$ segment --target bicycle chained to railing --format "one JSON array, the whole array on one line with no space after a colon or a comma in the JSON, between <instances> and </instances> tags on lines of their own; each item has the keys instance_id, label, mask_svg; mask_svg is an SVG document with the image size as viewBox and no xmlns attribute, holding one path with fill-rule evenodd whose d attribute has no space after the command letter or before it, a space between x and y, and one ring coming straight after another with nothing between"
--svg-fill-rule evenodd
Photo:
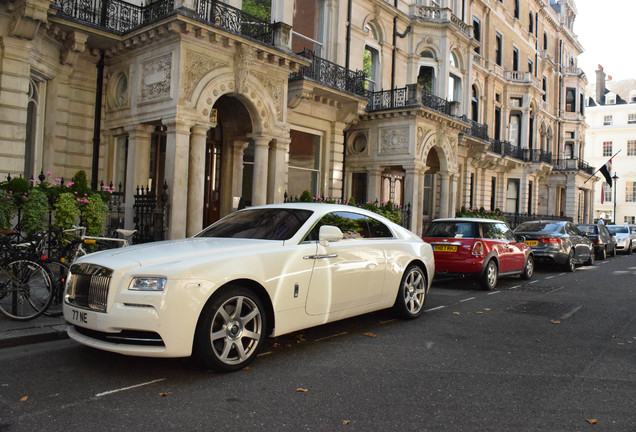
<instances>
[{"instance_id":1,"label":"bicycle chained to railing","mask_svg":"<svg viewBox=\"0 0 636 432\"><path fill-rule=\"evenodd\" d=\"M14 231L2 236L0 260L1 267L0 278L0 313L14 320L28 320L44 314L48 316L61 316L65 285L70 265L78 258L89 253L116 247L124 247L131 244L131 239L137 230L115 230L120 237L85 236L86 227L74 227L68 230L62 230L54 228L33 235L23 242L12 241L11 237L19 238L19 233Z\"/></svg>"}]
</instances>

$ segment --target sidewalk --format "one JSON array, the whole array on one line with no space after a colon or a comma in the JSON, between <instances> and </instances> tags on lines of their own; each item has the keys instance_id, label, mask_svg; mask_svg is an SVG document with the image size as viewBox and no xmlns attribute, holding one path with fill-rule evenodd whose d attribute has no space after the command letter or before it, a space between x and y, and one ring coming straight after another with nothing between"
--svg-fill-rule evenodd
<instances>
[{"instance_id":1,"label":"sidewalk","mask_svg":"<svg viewBox=\"0 0 636 432\"><path fill-rule=\"evenodd\" d=\"M66 330L67 326L63 317L53 317L41 316L29 321L14 321L0 315L0 349L5 348L29 344L54 340L58 340L67 338Z\"/></svg>"}]
</instances>

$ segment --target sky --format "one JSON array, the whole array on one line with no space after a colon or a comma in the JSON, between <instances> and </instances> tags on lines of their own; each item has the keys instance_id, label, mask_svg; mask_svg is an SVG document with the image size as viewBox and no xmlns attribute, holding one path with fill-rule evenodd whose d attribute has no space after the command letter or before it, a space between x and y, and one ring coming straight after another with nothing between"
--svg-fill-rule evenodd
<instances>
[{"instance_id":1,"label":"sky","mask_svg":"<svg viewBox=\"0 0 636 432\"><path fill-rule=\"evenodd\" d=\"M577 14L574 24L574 31L585 51L578 58L578 65L585 73L589 83L595 83L595 72L598 64L602 65L606 74L612 76L612 80L636 79L636 70L635 39L634 35L636 24L636 0L575 0Z\"/></svg>"}]
</instances>

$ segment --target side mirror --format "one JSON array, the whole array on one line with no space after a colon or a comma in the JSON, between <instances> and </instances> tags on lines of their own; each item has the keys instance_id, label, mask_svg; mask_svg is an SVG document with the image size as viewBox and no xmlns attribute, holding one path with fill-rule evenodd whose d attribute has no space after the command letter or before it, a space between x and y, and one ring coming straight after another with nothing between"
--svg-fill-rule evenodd
<instances>
[{"instance_id":1,"label":"side mirror","mask_svg":"<svg viewBox=\"0 0 636 432\"><path fill-rule=\"evenodd\" d=\"M522 243L526 241L526 237L523 235L516 235L517 242L518 242Z\"/></svg>"},{"instance_id":2,"label":"side mirror","mask_svg":"<svg viewBox=\"0 0 636 432\"><path fill-rule=\"evenodd\" d=\"M322 246L327 246L330 241L336 241L341 240L344 236L342 232L338 227L329 225L322 225L319 230L319 241Z\"/></svg>"},{"instance_id":3,"label":"side mirror","mask_svg":"<svg viewBox=\"0 0 636 432\"><path fill-rule=\"evenodd\" d=\"M615 232L611 232L611 236L615 237L616 235L616 233Z\"/></svg>"}]
</instances>

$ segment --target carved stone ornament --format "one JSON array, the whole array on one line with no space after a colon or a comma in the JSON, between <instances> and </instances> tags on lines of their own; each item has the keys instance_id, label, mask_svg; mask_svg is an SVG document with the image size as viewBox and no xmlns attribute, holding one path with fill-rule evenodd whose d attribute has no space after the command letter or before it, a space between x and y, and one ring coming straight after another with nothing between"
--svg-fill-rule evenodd
<instances>
[{"instance_id":1,"label":"carved stone ornament","mask_svg":"<svg viewBox=\"0 0 636 432\"><path fill-rule=\"evenodd\" d=\"M282 121L283 111L283 102L284 88L286 81L280 79L272 78L265 74L257 72L252 72L256 79L260 82L271 98L275 107L277 120Z\"/></svg>"},{"instance_id":2,"label":"carved stone ornament","mask_svg":"<svg viewBox=\"0 0 636 432\"><path fill-rule=\"evenodd\" d=\"M187 51L185 58L185 68L184 91L185 95L189 98L193 89L203 76L217 69L228 66L228 62L219 61L204 55L191 51Z\"/></svg>"},{"instance_id":3,"label":"carved stone ornament","mask_svg":"<svg viewBox=\"0 0 636 432\"><path fill-rule=\"evenodd\" d=\"M408 127L395 129L382 129L380 132L380 153L405 153L409 151L408 132Z\"/></svg>"},{"instance_id":4,"label":"carved stone ornament","mask_svg":"<svg viewBox=\"0 0 636 432\"><path fill-rule=\"evenodd\" d=\"M9 25L9 32L12 36L29 40L33 40L39 28L40 24L47 21L47 15L51 1L49 0L24 0L21 2L15 2L16 9L15 9Z\"/></svg>"},{"instance_id":5,"label":"carved stone ornament","mask_svg":"<svg viewBox=\"0 0 636 432\"><path fill-rule=\"evenodd\" d=\"M237 48L234 59L235 63L236 77L236 86L237 92L241 93L244 91L246 79L248 77L253 55L250 46L244 44L240 44Z\"/></svg>"},{"instance_id":6,"label":"carved stone ornament","mask_svg":"<svg viewBox=\"0 0 636 432\"><path fill-rule=\"evenodd\" d=\"M142 63L141 68L141 87L139 98L140 102L147 102L165 98L170 96L171 84L172 58L172 54L170 53Z\"/></svg>"}]
</instances>

